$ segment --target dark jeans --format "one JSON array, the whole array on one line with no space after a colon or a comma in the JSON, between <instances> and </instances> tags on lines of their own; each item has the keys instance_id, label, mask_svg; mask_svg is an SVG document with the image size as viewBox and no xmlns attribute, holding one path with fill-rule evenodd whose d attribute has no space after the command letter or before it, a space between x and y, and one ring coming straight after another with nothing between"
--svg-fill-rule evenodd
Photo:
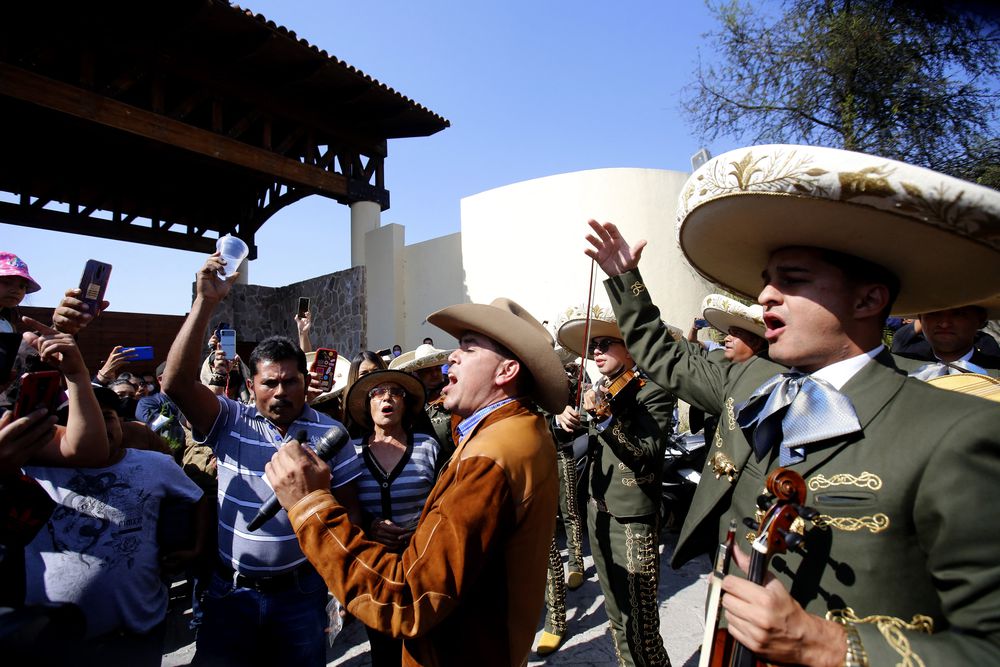
<instances>
[{"instance_id":1,"label":"dark jeans","mask_svg":"<svg viewBox=\"0 0 1000 667\"><path fill-rule=\"evenodd\" d=\"M295 665L299 667L323 667L326 663L325 651L327 616L325 609L327 598L327 587L318 573L308 564L300 567L291 583L285 589L263 592L250 588L236 588L233 582L216 573L212 575L202 606L203 618L198 633L195 658L191 664L215 667L219 665Z\"/></svg>"}]
</instances>

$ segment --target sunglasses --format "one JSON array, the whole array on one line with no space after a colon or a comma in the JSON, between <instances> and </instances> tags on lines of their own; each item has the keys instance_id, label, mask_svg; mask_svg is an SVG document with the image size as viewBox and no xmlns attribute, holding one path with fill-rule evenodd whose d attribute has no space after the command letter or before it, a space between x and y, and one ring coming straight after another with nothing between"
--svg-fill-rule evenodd
<instances>
[{"instance_id":1,"label":"sunglasses","mask_svg":"<svg viewBox=\"0 0 1000 667\"><path fill-rule=\"evenodd\" d=\"M592 339L589 349L590 354L596 351L607 352L613 344L621 343L620 340L612 338L603 338L599 339Z\"/></svg>"},{"instance_id":2,"label":"sunglasses","mask_svg":"<svg viewBox=\"0 0 1000 667\"><path fill-rule=\"evenodd\" d=\"M407 395L404 389L397 387L389 387L379 386L370 390L368 394L369 399L376 398L381 398L387 395L394 398L403 398Z\"/></svg>"}]
</instances>

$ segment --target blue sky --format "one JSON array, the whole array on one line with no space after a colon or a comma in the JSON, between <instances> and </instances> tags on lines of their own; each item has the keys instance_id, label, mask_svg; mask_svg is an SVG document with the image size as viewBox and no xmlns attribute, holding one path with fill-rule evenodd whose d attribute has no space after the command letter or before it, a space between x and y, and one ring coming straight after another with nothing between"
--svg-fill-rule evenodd
<instances>
[{"instance_id":1,"label":"blue sky","mask_svg":"<svg viewBox=\"0 0 1000 667\"><path fill-rule=\"evenodd\" d=\"M404 224L408 244L460 231L460 198L518 181L577 170L610 167L642 167L690 171L689 158L699 147L698 135L682 119L678 102L681 89L692 79L702 35L715 27L706 7L699 1L636 0L611 3L582 0L481 2L384 0L376 2L246 0L241 6L250 8L450 120L453 126L431 137L390 141L385 175L392 203L381 222ZM115 265L107 297L117 311L183 314L190 308L190 281L204 259L199 254L0 224L1 246L21 255L44 290L27 298L25 305L54 306L65 289L77 285L86 259L95 258ZM257 236L259 259L250 264L250 282L276 286L347 268L350 262L349 209L331 200L312 197L291 206L269 220ZM715 155L736 145L718 142L708 147ZM580 237L566 240L582 247L583 219Z\"/></svg>"}]
</instances>

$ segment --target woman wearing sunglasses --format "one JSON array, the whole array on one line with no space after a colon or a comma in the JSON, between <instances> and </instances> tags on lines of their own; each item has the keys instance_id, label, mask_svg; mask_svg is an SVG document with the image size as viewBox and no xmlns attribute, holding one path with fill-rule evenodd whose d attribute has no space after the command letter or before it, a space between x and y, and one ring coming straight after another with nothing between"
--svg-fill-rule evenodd
<instances>
[{"instance_id":1,"label":"woman wearing sunglasses","mask_svg":"<svg viewBox=\"0 0 1000 667\"><path fill-rule=\"evenodd\" d=\"M401 553L405 548L413 532L435 480L435 467L439 446L433 436L413 432L414 419L423 413L425 394L422 382L410 375L399 371L384 370L372 372L361 377L352 385L347 397L347 408L353 422L365 433L353 442L365 465L365 472L356 480L363 511L363 528L369 538ZM402 642L366 627L371 647L372 666L401 665Z\"/></svg>"}]
</instances>

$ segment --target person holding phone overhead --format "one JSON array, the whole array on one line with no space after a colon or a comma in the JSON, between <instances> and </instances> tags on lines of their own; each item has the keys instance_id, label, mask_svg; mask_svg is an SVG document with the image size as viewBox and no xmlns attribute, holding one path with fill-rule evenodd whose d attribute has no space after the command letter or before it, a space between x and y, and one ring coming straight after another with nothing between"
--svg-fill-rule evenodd
<instances>
[{"instance_id":1,"label":"person holding phone overhead","mask_svg":"<svg viewBox=\"0 0 1000 667\"><path fill-rule=\"evenodd\" d=\"M196 295L189 313L169 352L161 387L191 423L196 442L212 445L218 462L218 558L203 606L204 615L198 634L194 665L291 664L320 667L325 664L326 585L300 550L286 513L280 512L251 534L247 526L272 492L261 476L274 451L304 435L308 444L317 442L337 422L306 405L306 354L289 338L275 335L260 342L250 356L248 386L254 402L249 406L216 394L199 380L202 344L216 307L229 293L235 274L219 277L223 264L219 253L209 256L196 276ZM352 449L345 447L331 461L332 476L327 486L355 519L360 521L355 480L362 471L362 461Z\"/></svg>"}]
</instances>

